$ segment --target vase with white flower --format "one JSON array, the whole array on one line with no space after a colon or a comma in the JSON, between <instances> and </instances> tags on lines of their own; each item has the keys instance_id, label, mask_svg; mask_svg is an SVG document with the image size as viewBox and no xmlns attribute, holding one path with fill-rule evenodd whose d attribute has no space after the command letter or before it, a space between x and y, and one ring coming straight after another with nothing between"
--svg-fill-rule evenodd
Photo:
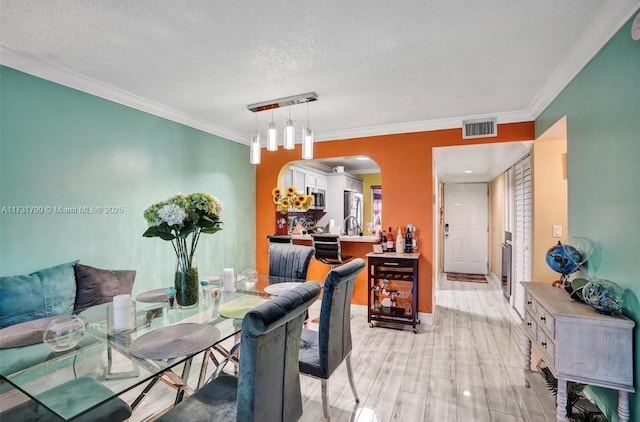
<instances>
[{"instance_id":1,"label":"vase with white flower","mask_svg":"<svg viewBox=\"0 0 640 422\"><path fill-rule=\"evenodd\" d=\"M147 237L157 237L171 242L177 257L177 264L174 282L176 291L176 302L183 307L191 307L197 305L198 299L198 272L195 263L195 251L201 234L213 234L221 230L223 223L220 219L223 204L215 197L206 193L192 193L188 194L178 194L164 201L159 202L152 205L144 211L144 217L149 226L142 236Z\"/></svg>"},{"instance_id":2,"label":"vase with white flower","mask_svg":"<svg viewBox=\"0 0 640 422\"><path fill-rule=\"evenodd\" d=\"M290 210L296 210L307 211L313 204L313 196L297 192L295 186L289 186L284 191L277 187L272 190L272 196L273 202L276 207L275 218L275 235L288 234L288 222L287 215Z\"/></svg>"}]
</instances>

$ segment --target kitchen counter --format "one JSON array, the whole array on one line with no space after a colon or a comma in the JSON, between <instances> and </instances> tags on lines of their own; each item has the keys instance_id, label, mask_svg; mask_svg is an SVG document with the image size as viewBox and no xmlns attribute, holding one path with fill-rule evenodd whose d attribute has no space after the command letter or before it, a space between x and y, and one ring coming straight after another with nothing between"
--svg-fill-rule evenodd
<instances>
[{"instance_id":1,"label":"kitchen counter","mask_svg":"<svg viewBox=\"0 0 640 422\"><path fill-rule=\"evenodd\" d=\"M379 243L381 239L377 236L368 236L346 235L341 235L339 238L341 242L349 242L372 243ZM311 235L303 235L291 234L292 240L307 240L311 241L312 239Z\"/></svg>"}]
</instances>

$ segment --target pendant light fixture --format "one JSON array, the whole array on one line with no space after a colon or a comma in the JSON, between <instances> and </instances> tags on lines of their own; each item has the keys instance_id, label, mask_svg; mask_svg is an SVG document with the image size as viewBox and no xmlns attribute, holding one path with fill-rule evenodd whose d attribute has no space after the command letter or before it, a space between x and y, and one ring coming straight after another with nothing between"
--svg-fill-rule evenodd
<instances>
[{"instance_id":1,"label":"pendant light fixture","mask_svg":"<svg viewBox=\"0 0 640 422\"><path fill-rule=\"evenodd\" d=\"M277 142L277 131L275 123L273 120L273 109L272 111L272 120L269 125L269 127L267 133L267 150L270 151L277 151L278 147Z\"/></svg>"},{"instance_id":2,"label":"pendant light fixture","mask_svg":"<svg viewBox=\"0 0 640 422\"><path fill-rule=\"evenodd\" d=\"M291 108L289 105L289 117L286 122L284 142L284 149L289 150L293 150L295 147L295 130L293 122L291 119Z\"/></svg>"},{"instance_id":3,"label":"pendant light fixture","mask_svg":"<svg viewBox=\"0 0 640 422\"><path fill-rule=\"evenodd\" d=\"M247 105L248 110L256 113L256 129L251 138L250 151L250 164L259 164L261 159L261 150L260 137L258 130L257 113L263 111L272 110L271 121L268 126L266 147L268 151L277 151L278 145L277 128L274 120L273 109L317 101L318 97L316 93L312 92L259 103ZM309 105L307 111L307 125L302 132L302 159L313 159L313 132L309 126ZM288 150L295 150L295 131L294 122L291 118L291 111L289 108L289 116L287 120L284 135L284 148Z\"/></svg>"},{"instance_id":4,"label":"pendant light fixture","mask_svg":"<svg viewBox=\"0 0 640 422\"><path fill-rule=\"evenodd\" d=\"M250 164L260 164L261 160L261 153L260 136L258 132L257 123L257 113L256 118L255 132L251 139L250 150Z\"/></svg>"},{"instance_id":5,"label":"pendant light fixture","mask_svg":"<svg viewBox=\"0 0 640 422\"><path fill-rule=\"evenodd\" d=\"M313 142L314 144L313 136L313 132L310 127L309 118L309 103L308 105L307 127L303 128L302 135L302 158L306 160L313 159Z\"/></svg>"}]
</instances>

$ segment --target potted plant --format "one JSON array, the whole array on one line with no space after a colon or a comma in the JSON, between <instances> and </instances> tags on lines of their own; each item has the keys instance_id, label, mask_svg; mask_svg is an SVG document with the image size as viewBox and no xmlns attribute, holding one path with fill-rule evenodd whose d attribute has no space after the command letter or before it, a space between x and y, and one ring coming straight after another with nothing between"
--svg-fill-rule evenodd
<instances>
[{"instance_id":1,"label":"potted plant","mask_svg":"<svg viewBox=\"0 0 640 422\"><path fill-rule=\"evenodd\" d=\"M178 194L164 201L155 203L144 211L144 217L149 226L142 236L147 237L157 237L171 242L177 257L175 277L176 301L180 306L187 307L196 306L198 299L198 274L194 256L197 245L201 234L213 234L221 230L223 223L220 219L223 204L215 197L206 193L191 193L189 194Z\"/></svg>"}]
</instances>

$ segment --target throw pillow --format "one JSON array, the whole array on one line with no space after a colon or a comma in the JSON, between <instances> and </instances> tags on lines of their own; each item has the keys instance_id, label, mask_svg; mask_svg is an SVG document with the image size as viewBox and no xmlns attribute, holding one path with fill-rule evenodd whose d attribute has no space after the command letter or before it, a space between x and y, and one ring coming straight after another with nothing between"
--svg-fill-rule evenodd
<instances>
[{"instance_id":1,"label":"throw pillow","mask_svg":"<svg viewBox=\"0 0 640 422\"><path fill-rule=\"evenodd\" d=\"M37 271L28 275L8 276L0 277L0 328L6 327L23 322L56 315L73 313L76 291L76 286L73 265L79 261L74 261Z\"/></svg>"},{"instance_id":2,"label":"throw pillow","mask_svg":"<svg viewBox=\"0 0 640 422\"><path fill-rule=\"evenodd\" d=\"M93 306L113 301L113 296L124 294L131 294L136 274L136 270L110 270L97 268L90 266L77 263L75 266L75 275L77 286L75 305L74 310L78 312Z\"/></svg>"}]
</instances>

